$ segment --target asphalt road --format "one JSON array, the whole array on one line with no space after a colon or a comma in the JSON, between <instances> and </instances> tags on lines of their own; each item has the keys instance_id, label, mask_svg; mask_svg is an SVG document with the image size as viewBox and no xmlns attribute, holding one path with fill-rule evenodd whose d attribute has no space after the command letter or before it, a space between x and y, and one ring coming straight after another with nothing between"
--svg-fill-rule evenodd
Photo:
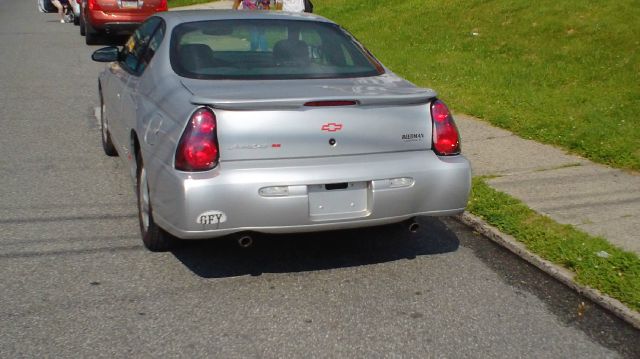
<instances>
[{"instance_id":1,"label":"asphalt road","mask_svg":"<svg viewBox=\"0 0 640 359\"><path fill-rule=\"evenodd\" d=\"M268 236L246 251L227 241L195 242L171 253L153 254L144 249L139 238L133 189L119 161L103 155L93 110L97 103L97 73L103 66L88 60L95 47L85 46L76 26L59 23L56 14L39 14L34 1L0 0L0 244L0 357L160 357L542 357L640 357L640 333L452 219L421 219L423 230L414 236L395 226L364 230L296 236Z\"/></svg>"}]
</instances>

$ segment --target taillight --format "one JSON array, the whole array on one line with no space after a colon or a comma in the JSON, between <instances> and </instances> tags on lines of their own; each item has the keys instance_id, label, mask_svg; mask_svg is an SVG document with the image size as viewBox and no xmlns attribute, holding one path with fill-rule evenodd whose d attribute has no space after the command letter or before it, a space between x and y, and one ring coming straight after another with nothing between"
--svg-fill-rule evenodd
<instances>
[{"instance_id":1,"label":"taillight","mask_svg":"<svg viewBox=\"0 0 640 359\"><path fill-rule=\"evenodd\" d=\"M161 0L159 5L156 8L156 10L157 12L168 11L168 4L167 0Z\"/></svg>"},{"instance_id":2,"label":"taillight","mask_svg":"<svg viewBox=\"0 0 640 359\"><path fill-rule=\"evenodd\" d=\"M456 155L460 153L460 139L458 131L452 116L446 105L441 100L435 100L431 105L431 113L433 125L432 138L434 152L439 155Z\"/></svg>"},{"instance_id":3,"label":"taillight","mask_svg":"<svg viewBox=\"0 0 640 359\"><path fill-rule=\"evenodd\" d=\"M88 8L91 10L100 10L100 7L97 0L88 0Z\"/></svg>"},{"instance_id":4,"label":"taillight","mask_svg":"<svg viewBox=\"0 0 640 359\"><path fill-rule=\"evenodd\" d=\"M217 140L217 124L215 116L212 111L207 108L199 108L191 117L177 147L175 159L175 165L176 169L184 171L204 171L212 169L217 165L219 157L219 152Z\"/></svg>"}]
</instances>

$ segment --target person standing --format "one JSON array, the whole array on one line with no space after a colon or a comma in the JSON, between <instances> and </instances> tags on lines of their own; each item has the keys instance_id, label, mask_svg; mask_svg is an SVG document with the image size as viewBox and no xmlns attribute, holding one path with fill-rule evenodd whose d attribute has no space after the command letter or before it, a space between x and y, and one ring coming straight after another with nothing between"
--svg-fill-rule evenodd
<instances>
[{"instance_id":1,"label":"person standing","mask_svg":"<svg viewBox=\"0 0 640 359\"><path fill-rule=\"evenodd\" d=\"M51 0L51 4L55 6L57 8L61 23L65 23L66 22L64 18L65 12L65 6L70 6L68 2L68 0Z\"/></svg>"},{"instance_id":2,"label":"person standing","mask_svg":"<svg viewBox=\"0 0 640 359\"><path fill-rule=\"evenodd\" d=\"M304 12L305 8L304 0L281 0L283 1L283 5L282 9L283 11L294 12Z\"/></svg>"},{"instance_id":3,"label":"person standing","mask_svg":"<svg viewBox=\"0 0 640 359\"><path fill-rule=\"evenodd\" d=\"M267 40L263 29L258 29L257 27L253 27L250 32L251 33L250 40L250 45L251 51L266 51L268 47ZM270 10L270 0L234 0L233 9L237 11L241 2L242 2L242 10Z\"/></svg>"},{"instance_id":4,"label":"person standing","mask_svg":"<svg viewBox=\"0 0 640 359\"><path fill-rule=\"evenodd\" d=\"M234 0L233 7L234 10L238 10L240 3L242 3L242 10L270 10L270 0Z\"/></svg>"}]
</instances>

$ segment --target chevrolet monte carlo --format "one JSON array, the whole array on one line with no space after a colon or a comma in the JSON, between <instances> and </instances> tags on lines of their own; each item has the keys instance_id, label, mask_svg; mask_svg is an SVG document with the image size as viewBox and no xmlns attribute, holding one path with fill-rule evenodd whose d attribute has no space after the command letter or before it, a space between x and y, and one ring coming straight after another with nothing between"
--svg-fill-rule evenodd
<instances>
[{"instance_id":1,"label":"chevrolet monte carlo","mask_svg":"<svg viewBox=\"0 0 640 359\"><path fill-rule=\"evenodd\" d=\"M143 244L152 251L168 250L179 239L198 239L257 233L292 233L355 228L410 221L417 216L444 216L462 213L468 201L471 173L469 162L460 153L460 137L451 114L433 90L420 88L392 73L343 28L317 15L279 12L223 11L197 11L161 12L147 19L122 48L108 47L97 50L91 58L107 64L98 81L103 148L108 156L121 156L135 184Z\"/></svg>"}]
</instances>

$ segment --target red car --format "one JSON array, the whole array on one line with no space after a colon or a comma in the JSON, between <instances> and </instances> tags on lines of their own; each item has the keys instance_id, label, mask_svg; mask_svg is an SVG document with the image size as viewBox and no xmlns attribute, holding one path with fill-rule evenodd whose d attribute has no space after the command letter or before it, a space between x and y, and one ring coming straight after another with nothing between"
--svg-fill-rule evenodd
<instances>
[{"instance_id":1,"label":"red car","mask_svg":"<svg viewBox=\"0 0 640 359\"><path fill-rule=\"evenodd\" d=\"M146 18L155 13L168 10L167 0L71 0L80 2L81 6L80 17L80 34L86 36L86 44L91 45L97 43L100 35L104 34L108 35L131 34Z\"/></svg>"}]
</instances>

